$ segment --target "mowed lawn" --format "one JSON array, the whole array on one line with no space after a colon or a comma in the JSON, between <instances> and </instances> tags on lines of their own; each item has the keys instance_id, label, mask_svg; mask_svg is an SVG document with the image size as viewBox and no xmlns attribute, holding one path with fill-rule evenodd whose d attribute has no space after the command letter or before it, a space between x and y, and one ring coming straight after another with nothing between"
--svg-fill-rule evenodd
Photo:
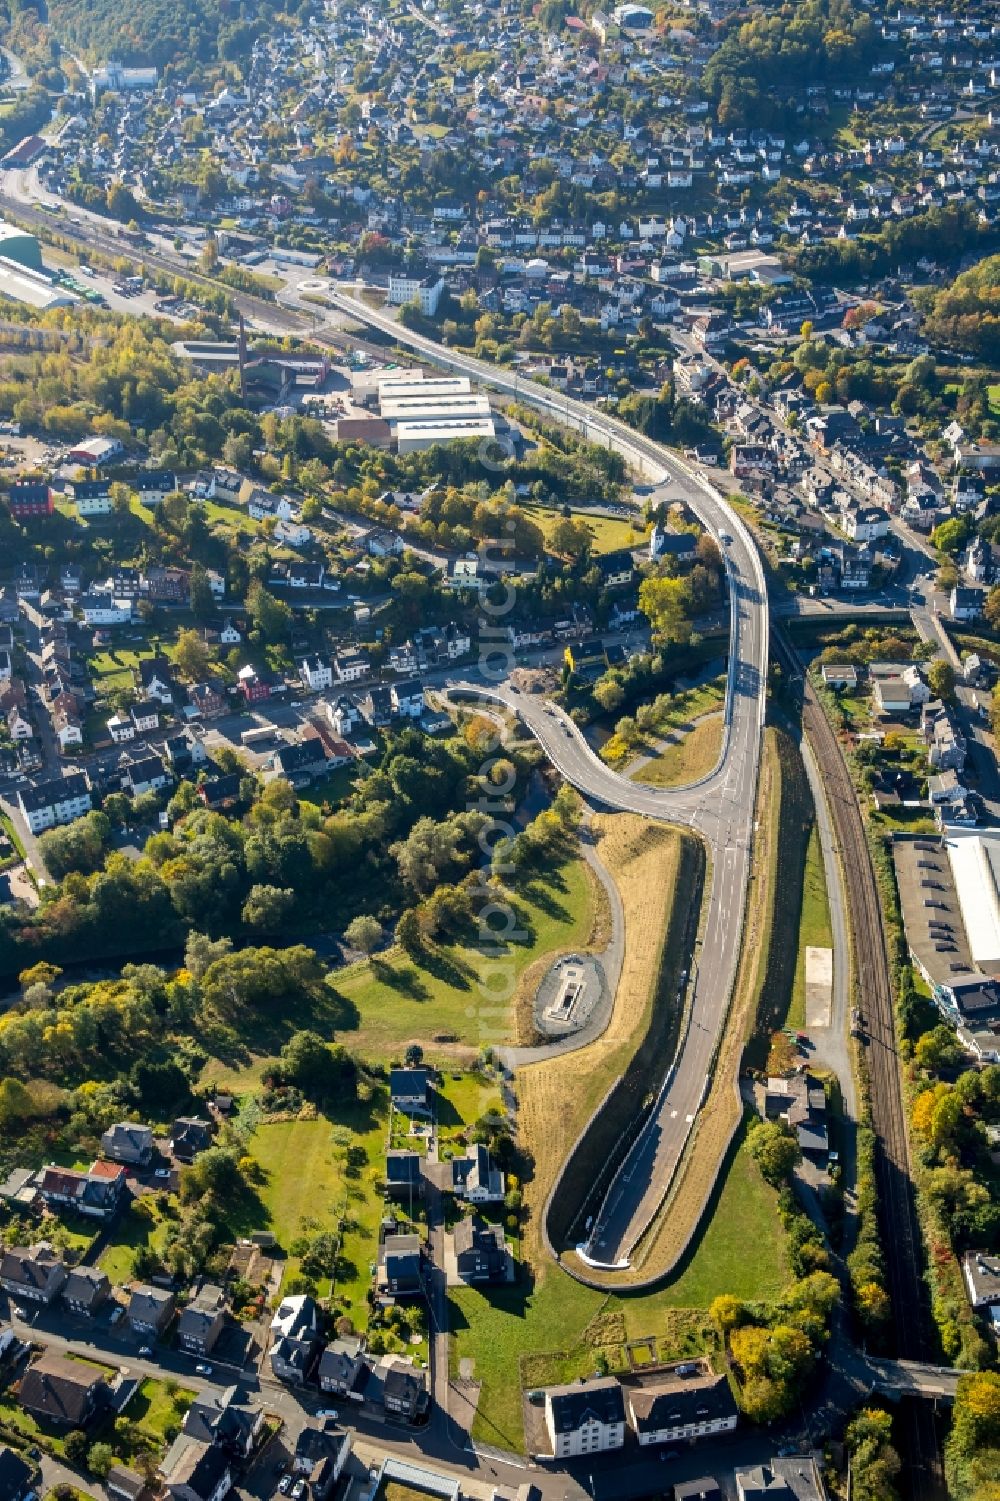
<instances>
[{"instance_id":1,"label":"mowed lawn","mask_svg":"<svg viewBox=\"0 0 1000 1501\"><path fill-rule=\"evenodd\" d=\"M768 1301L790 1278L785 1252L786 1237L778 1215L776 1192L765 1183L743 1144L734 1155L710 1219L687 1265L672 1282L650 1293L627 1298L607 1297L578 1283L549 1261L538 1267L533 1286L524 1276L513 1287L483 1292L465 1287L449 1293L452 1369L456 1372L463 1356L474 1360L473 1378L483 1384L473 1434L477 1440L519 1449L523 1441L521 1394L517 1377L523 1357L552 1352L558 1376L565 1380L593 1372L596 1347L584 1336L588 1325L600 1315L602 1326L612 1314L628 1339L664 1335L672 1310L706 1310L715 1297L726 1292L748 1300Z\"/></svg>"},{"instance_id":2,"label":"mowed lawn","mask_svg":"<svg viewBox=\"0 0 1000 1501\"><path fill-rule=\"evenodd\" d=\"M575 521L581 521L587 526L592 538L591 548L594 553L601 554L639 546L646 538L648 530L638 513L634 519L594 515L588 512L574 510L571 517ZM538 506L524 506L524 510L541 529L547 540L562 517L561 510Z\"/></svg>"},{"instance_id":3,"label":"mowed lawn","mask_svg":"<svg viewBox=\"0 0 1000 1501\"><path fill-rule=\"evenodd\" d=\"M88 657L88 669L98 691L106 691L112 688L132 686L134 672L140 660L154 657L154 650L149 647L129 648L114 646L97 652Z\"/></svg>"},{"instance_id":4,"label":"mowed lawn","mask_svg":"<svg viewBox=\"0 0 1000 1501\"><path fill-rule=\"evenodd\" d=\"M398 947L331 978L339 996L358 1011L358 1031L342 1031L340 1040L365 1058L382 1061L399 1056L411 1041L423 1045L430 1060L436 1057L434 1043L460 1043L474 1049L503 1042L509 1036L511 1001L518 978L526 966L546 953L587 944L593 920L593 892L584 862L576 855L542 871L512 899L517 931L523 935L504 944L468 942L431 947L417 960Z\"/></svg>"},{"instance_id":5,"label":"mowed lawn","mask_svg":"<svg viewBox=\"0 0 1000 1501\"><path fill-rule=\"evenodd\" d=\"M344 1274L337 1277L337 1303L349 1307L359 1328L366 1318L365 1295L370 1282L369 1264L376 1258L378 1225L383 1211L383 1199L371 1180L384 1165L385 1107L382 1101L377 1109L359 1107L343 1114L336 1123L328 1119L282 1121L260 1125L252 1137L249 1150L262 1167L266 1180L258 1189L265 1211L265 1228L273 1231L287 1256L286 1277L298 1272L299 1260L288 1253L290 1245L303 1236L309 1239L323 1232L335 1230L342 1217L357 1228L345 1230L343 1244ZM346 1148L363 1148L368 1162L354 1170L347 1168ZM320 1294L327 1297L331 1290L329 1278L320 1283Z\"/></svg>"},{"instance_id":6,"label":"mowed lawn","mask_svg":"<svg viewBox=\"0 0 1000 1501\"><path fill-rule=\"evenodd\" d=\"M165 1382L147 1378L141 1382L124 1410L125 1416L132 1422L136 1423L143 1434L161 1452L179 1430L185 1413L195 1398L194 1391L180 1387L171 1391Z\"/></svg>"},{"instance_id":7,"label":"mowed lawn","mask_svg":"<svg viewBox=\"0 0 1000 1501\"><path fill-rule=\"evenodd\" d=\"M787 1020L789 1026L800 1029L805 1027L806 951L807 946L832 947L832 931L828 897L818 829L814 826L808 842L803 880L803 889L798 952L791 1002Z\"/></svg>"},{"instance_id":8,"label":"mowed lawn","mask_svg":"<svg viewBox=\"0 0 1000 1501\"><path fill-rule=\"evenodd\" d=\"M170 1222L158 1214L153 1220L129 1207L113 1224L108 1244L99 1258L98 1265L108 1276L112 1283L119 1284L126 1282L132 1277L133 1260L136 1249L150 1247L156 1250L162 1250Z\"/></svg>"}]
</instances>

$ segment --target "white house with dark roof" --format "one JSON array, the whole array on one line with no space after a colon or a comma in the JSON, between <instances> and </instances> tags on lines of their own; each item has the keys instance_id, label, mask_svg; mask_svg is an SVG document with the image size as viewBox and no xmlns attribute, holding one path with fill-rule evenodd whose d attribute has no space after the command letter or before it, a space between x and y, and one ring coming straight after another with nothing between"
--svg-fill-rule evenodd
<instances>
[{"instance_id":1,"label":"white house with dark roof","mask_svg":"<svg viewBox=\"0 0 1000 1501\"><path fill-rule=\"evenodd\" d=\"M625 1407L622 1387L614 1377L578 1381L545 1389L545 1424L555 1458L579 1457L616 1450L623 1446L625 1434Z\"/></svg>"}]
</instances>

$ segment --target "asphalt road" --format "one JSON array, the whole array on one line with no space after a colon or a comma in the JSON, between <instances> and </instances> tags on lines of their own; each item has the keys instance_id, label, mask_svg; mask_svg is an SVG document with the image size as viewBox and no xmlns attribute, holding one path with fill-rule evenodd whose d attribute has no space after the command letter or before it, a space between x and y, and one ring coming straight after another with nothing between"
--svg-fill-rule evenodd
<instances>
[{"instance_id":1,"label":"asphalt road","mask_svg":"<svg viewBox=\"0 0 1000 1501\"><path fill-rule=\"evenodd\" d=\"M563 776L596 803L691 828L705 837L711 852L710 893L699 958L694 967L687 1003L688 1024L651 1116L613 1181L594 1221L584 1254L599 1266L624 1263L662 1201L708 1091L715 1053L728 1011L739 953L752 846L752 826L764 714L768 642L767 596L759 554L747 528L709 480L668 451L609 416L518 376L449 350L402 327L395 319L333 290L329 299L339 311L389 333L428 360L500 389L619 452L654 483L675 485L720 545L725 559L731 602L730 658L723 751L714 772L686 788L662 789L634 784L605 767L570 720L554 706L499 687L489 691L470 682L468 692L506 703L521 718Z\"/></svg>"}]
</instances>

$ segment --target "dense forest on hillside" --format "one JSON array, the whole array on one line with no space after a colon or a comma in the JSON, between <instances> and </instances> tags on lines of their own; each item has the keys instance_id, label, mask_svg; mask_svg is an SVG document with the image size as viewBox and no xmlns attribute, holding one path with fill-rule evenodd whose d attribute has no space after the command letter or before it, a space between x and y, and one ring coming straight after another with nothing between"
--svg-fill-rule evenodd
<instances>
[{"instance_id":1,"label":"dense forest on hillside","mask_svg":"<svg viewBox=\"0 0 1000 1501\"><path fill-rule=\"evenodd\" d=\"M834 79L840 82L873 61L876 45L872 18L855 10L848 0L807 0L802 4L754 14L751 19L736 23L705 69L704 84L722 127L777 125L800 103L804 83ZM781 92L793 84L796 95L783 102Z\"/></svg>"},{"instance_id":2,"label":"dense forest on hillside","mask_svg":"<svg viewBox=\"0 0 1000 1501\"><path fill-rule=\"evenodd\" d=\"M991 255L962 273L951 283L936 293L926 324L927 332L934 341L992 363L1000 363L1000 255Z\"/></svg>"},{"instance_id":3,"label":"dense forest on hillside","mask_svg":"<svg viewBox=\"0 0 1000 1501\"><path fill-rule=\"evenodd\" d=\"M127 64L153 66L165 70L172 64L188 70L192 64L210 65L220 61L239 61L249 53L255 39L269 30L279 7L268 0L252 5L227 4L227 0L136 0L124 10L115 0L51 0L47 8L47 18L56 37L91 63L116 58ZM290 0L279 8L287 13L309 8L312 1Z\"/></svg>"}]
</instances>

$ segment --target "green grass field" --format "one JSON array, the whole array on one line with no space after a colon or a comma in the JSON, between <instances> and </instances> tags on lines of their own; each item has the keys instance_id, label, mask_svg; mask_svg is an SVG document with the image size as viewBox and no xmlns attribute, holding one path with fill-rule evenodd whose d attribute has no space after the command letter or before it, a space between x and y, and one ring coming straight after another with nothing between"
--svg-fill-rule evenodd
<instances>
[{"instance_id":1,"label":"green grass field","mask_svg":"<svg viewBox=\"0 0 1000 1501\"><path fill-rule=\"evenodd\" d=\"M803 892L799 934L798 954L787 1021L789 1026L799 1029L805 1027L806 947L832 947L832 932L828 897L818 828L814 826L808 842L803 880Z\"/></svg>"},{"instance_id":2,"label":"green grass field","mask_svg":"<svg viewBox=\"0 0 1000 1501\"><path fill-rule=\"evenodd\" d=\"M479 947L463 943L434 948L418 963L399 948L354 966L334 978L337 994L358 1013L357 1032L341 1031L342 1041L366 1058L381 1060L399 1056L410 1041L419 1042L433 1060L436 1043L460 1042L478 1050L481 1045L503 1042L509 1032L510 1000L518 978L528 964L548 952L585 944L592 924L593 894L583 861L575 855L545 870L519 893L514 906L525 941Z\"/></svg>"},{"instance_id":3,"label":"green grass field","mask_svg":"<svg viewBox=\"0 0 1000 1501\"><path fill-rule=\"evenodd\" d=\"M300 799L319 807L326 803L333 805L340 802L347 797L360 777L364 775L364 767L360 762L355 761L347 765L338 767L322 778L302 788L299 794Z\"/></svg>"},{"instance_id":4,"label":"green grass field","mask_svg":"<svg viewBox=\"0 0 1000 1501\"><path fill-rule=\"evenodd\" d=\"M592 552L600 554L641 546L649 531L638 514L633 522L626 518L606 517L573 510L572 519L585 522L592 537ZM562 518L559 510L541 506L524 506L525 510L542 530L547 540L558 522Z\"/></svg>"},{"instance_id":5,"label":"green grass field","mask_svg":"<svg viewBox=\"0 0 1000 1501\"><path fill-rule=\"evenodd\" d=\"M472 1072L465 1073L445 1072L436 1090L435 1112L439 1150L442 1159L462 1154L460 1143L469 1127L485 1114L502 1110L501 1095L493 1081Z\"/></svg>"},{"instance_id":6,"label":"green grass field","mask_svg":"<svg viewBox=\"0 0 1000 1501\"><path fill-rule=\"evenodd\" d=\"M369 1265L376 1258L378 1225L385 1206L373 1183L384 1163L385 1109L383 1100L377 1110L358 1106L334 1123L327 1119L283 1121L261 1125L251 1139L250 1150L267 1175L259 1191L265 1209L265 1223L259 1227L272 1230L285 1253L299 1236L310 1237L335 1228L342 1217L355 1228L344 1231L341 1271L336 1284L337 1303L348 1307L360 1328L366 1319L365 1297L370 1281ZM346 1147L363 1149L367 1164L355 1170L346 1164ZM298 1258L288 1255L286 1277L298 1272ZM320 1284L320 1295L330 1295L329 1279Z\"/></svg>"},{"instance_id":7,"label":"green grass field","mask_svg":"<svg viewBox=\"0 0 1000 1501\"><path fill-rule=\"evenodd\" d=\"M251 518L244 507L210 500L198 503L206 521L211 528L223 531L229 534L256 537L261 534L261 524Z\"/></svg>"},{"instance_id":8,"label":"green grass field","mask_svg":"<svg viewBox=\"0 0 1000 1501\"><path fill-rule=\"evenodd\" d=\"M533 1282L523 1276L516 1285L498 1290L457 1289L449 1294L450 1362L456 1375L463 1356L474 1360L473 1377L483 1385L472 1435L475 1439L519 1450L523 1442L521 1395L517 1374L529 1356L531 1385L550 1370L556 1379L568 1380L592 1372L598 1349L604 1349L612 1364L623 1340L651 1336L666 1340L680 1310L698 1310L697 1325L714 1297L723 1293L765 1301L774 1297L788 1278L784 1232L777 1213L777 1195L763 1179L743 1145L733 1158L711 1218L691 1258L675 1281L652 1293L625 1298L604 1295L580 1285L550 1262L539 1268Z\"/></svg>"},{"instance_id":9,"label":"green grass field","mask_svg":"<svg viewBox=\"0 0 1000 1501\"><path fill-rule=\"evenodd\" d=\"M152 648L141 647L137 649L113 646L111 648L93 653L88 659L88 668L95 687L99 692L118 687L131 687L133 683L133 673L140 660L154 656Z\"/></svg>"},{"instance_id":10,"label":"green grass field","mask_svg":"<svg viewBox=\"0 0 1000 1501\"><path fill-rule=\"evenodd\" d=\"M656 786L671 787L686 785L709 774L718 762L721 749L724 724L722 716L714 715L700 720L677 742L667 746L639 769L634 775L635 780Z\"/></svg>"},{"instance_id":11,"label":"green grass field","mask_svg":"<svg viewBox=\"0 0 1000 1501\"><path fill-rule=\"evenodd\" d=\"M169 1222L158 1213L153 1221L131 1208L120 1215L114 1224L111 1233L113 1237L99 1258L98 1265L108 1276L112 1283L119 1284L128 1281L132 1276L133 1255L138 1248L149 1246L156 1250L162 1249Z\"/></svg>"},{"instance_id":12,"label":"green grass field","mask_svg":"<svg viewBox=\"0 0 1000 1501\"><path fill-rule=\"evenodd\" d=\"M180 1387L171 1390L165 1382L147 1378L141 1382L123 1414L137 1425L144 1438L156 1449L164 1450L180 1428L184 1414L196 1396L193 1391Z\"/></svg>"}]
</instances>

